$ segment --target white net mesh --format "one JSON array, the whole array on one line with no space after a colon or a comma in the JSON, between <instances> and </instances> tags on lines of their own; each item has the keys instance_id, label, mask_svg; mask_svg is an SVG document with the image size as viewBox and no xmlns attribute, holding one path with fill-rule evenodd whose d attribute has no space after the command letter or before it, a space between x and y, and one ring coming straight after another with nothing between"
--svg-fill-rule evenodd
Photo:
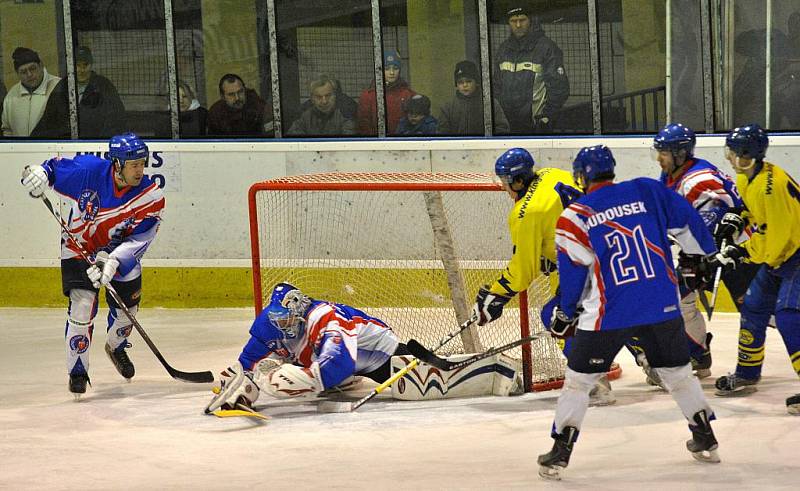
<instances>
[{"instance_id":1,"label":"white net mesh","mask_svg":"<svg viewBox=\"0 0 800 491\"><path fill-rule=\"evenodd\" d=\"M261 267L253 270L261 285L261 303L266 303L274 283L287 280L312 297L343 303L360 308L388 323L403 341L413 338L432 348L448 333L455 330L469 308L479 287L494 280L505 266L512 252L505 219L512 202L485 174L433 174L347 175L336 174L304 176L254 184L255 216L250 216L259 231L253 238ZM562 379L565 362L556 344L549 337L531 344L533 364L524 367L536 384ZM475 330L478 347L488 348L521 338L519 302L515 299L507 307L499 320ZM539 309L550 296L550 282L543 276L535 280L529 292L530 333L540 331ZM431 209L426 203L425 195L441 202L444 213L445 234L433 232ZM463 339L455 338L441 350L441 355L464 352ZM516 348L506 353L513 357L522 360L522 349ZM460 188L456 191L436 191L455 184ZM361 190L324 190L336 186ZM452 252L444 241L451 241ZM271 186L285 189L270 190Z\"/></svg>"}]
</instances>

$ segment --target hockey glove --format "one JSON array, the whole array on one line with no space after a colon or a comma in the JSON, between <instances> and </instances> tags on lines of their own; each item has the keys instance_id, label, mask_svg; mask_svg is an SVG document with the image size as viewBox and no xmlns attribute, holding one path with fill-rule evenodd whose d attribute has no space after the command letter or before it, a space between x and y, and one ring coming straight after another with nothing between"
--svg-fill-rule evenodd
<instances>
[{"instance_id":1,"label":"hockey glove","mask_svg":"<svg viewBox=\"0 0 800 491\"><path fill-rule=\"evenodd\" d=\"M706 258L709 268L712 270L718 267L730 267L734 269L746 258L749 256L745 248L734 245L725 245L719 252Z\"/></svg>"},{"instance_id":2,"label":"hockey glove","mask_svg":"<svg viewBox=\"0 0 800 491\"><path fill-rule=\"evenodd\" d=\"M702 290L708 284L713 281L713 275L714 269L710 268L708 264L701 256L693 255L687 255L681 252L678 254L678 271L681 279L684 285L689 291L698 290Z\"/></svg>"},{"instance_id":3,"label":"hockey glove","mask_svg":"<svg viewBox=\"0 0 800 491\"><path fill-rule=\"evenodd\" d=\"M552 311L554 312L550 321L549 330L552 336L560 339L564 339L574 336L578 318L571 319L558 307Z\"/></svg>"},{"instance_id":4,"label":"hockey glove","mask_svg":"<svg viewBox=\"0 0 800 491\"><path fill-rule=\"evenodd\" d=\"M510 301L512 297L490 292L487 284L479 289L473 308L473 313L478 319L478 325L481 326L491 322L502 316L503 307Z\"/></svg>"},{"instance_id":5,"label":"hockey glove","mask_svg":"<svg viewBox=\"0 0 800 491\"><path fill-rule=\"evenodd\" d=\"M119 260L109 256L107 252L101 251L96 255L95 264L88 268L86 272L94 287L98 289L102 286L107 286L113 278L119 265Z\"/></svg>"},{"instance_id":6,"label":"hockey glove","mask_svg":"<svg viewBox=\"0 0 800 491\"><path fill-rule=\"evenodd\" d=\"M731 212L726 212L718 224L714 233L714 237L719 245L724 242L731 243L735 243L735 238L741 234L745 226L745 221L739 214Z\"/></svg>"},{"instance_id":7,"label":"hockey glove","mask_svg":"<svg viewBox=\"0 0 800 491\"><path fill-rule=\"evenodd\" d=\"M546 276L548 276L553 272L557 271L557 265L553 262L541 255L540 260L540 272Z\"/></svg>"},{"instance_id":8,"label":"hockey glove","mask_svg":"<svg viewBox=\"0 0 800 491\"><path fill-rule=\"evenodd\" d=\"M23 171L21 182L24 187L28 190L29 195L33 198L40 198L45 191L49 188L49 182L47 173L41 165L31 167L27 165Z\"/></svg>"},{"instance_id":9,"label":"hockey glove","mask_svg":"<svg viewBox=\"0 0 800 491\"><path fill-rule=\"evenodd\" d=\"M238 405L242 405L251 410L253 405L258 398L260 391L259 385L254 380L255 376L253 372L245 371L238 361L231 366L227 368L220 373L220 381L219 386L215 386L212 390L215 394L211 401L206 408L206 412L212 412L218 409L236 409Z\"/></svg>"}]
</instances>

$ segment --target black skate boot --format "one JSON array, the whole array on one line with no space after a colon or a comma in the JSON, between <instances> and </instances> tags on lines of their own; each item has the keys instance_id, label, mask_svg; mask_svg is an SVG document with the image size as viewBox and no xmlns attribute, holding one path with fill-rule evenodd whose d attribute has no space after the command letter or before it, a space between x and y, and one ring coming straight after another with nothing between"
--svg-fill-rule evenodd
<instances>
[{"instance_id":1,"label":"black skate boot","mask_svg":"<svg viewBox=\"0 0 800 491\"><path fill-rule=\"evenodd\" d=\"M80 373L78 374L70 374L69 387L69 391L73 394L76 401L80 399L81 395L85 393L87 384L88 382L90 385L90 381L88 375L84 373Z\"/></svg>"},{"instance_id":2,"label":"black skate boot","mask_svg":"<svg viewBox=\"0 0 800 491\"><path fill-rule=\"evenodd\" d=\"M710 343L713 338L712 333L707 333L706 338L706 347L699 360L692 359L691 362L693 371L698 379L704 379L711 375L711 371L712 359L710 349Z\"/></svg>"},{"instance_id":3,"label":"black skate boot","mask_svg":"<svg viewBox=\"0 0 800 491\"><path fill-rule=\"evenodd\" d=\"M562 471L567 467L573 449L573 445L577 438L579 430L574 427L568 426L564 428L563 432L554 436L554 443L551 451L538 457L537 461L540 466L539 471L539 476L545 479L552 480L560 480Z\"/></svg>"},{"instance_id":4,"label":"black skate boot","mask_svg":"<svg viewBox=\"0 0 800 491\"><path fill-rule=\"evenodd\" d=\"M734 373L719 377L715 382L715 386L716 390L715 395L722 397L737 396L743 396L754 392L758 389L754 386L760 381L760 376L753 379L744 378Z\"/></svg>"},{"instance_id":5,"label":"black skate boot","mask_svg":"<svg viewBox=\"0 0 800 491\"><path fill-rule=\"evenodd\" d=\"M689 423L692 434L692 439L686 442L687 449L691 452L693 457L698 461L712 463L719 463L720 459L717 452L718 444L711 427L709 418L704 409L696 413L693 417L693 423Z\"/></svg>"},{"instance_id":6,"label":"black skate boot","mask_svg":"<svg viewBox=\"0 0 800 491\"><path fill-rule=\"evenodd\" d=\"M128 356L125 350L126 348L131 347L131 344L126 342L116 349L112 349L106 342L105 346L105 350L110 359L119 373L129 381L135 374L135 368Z\"/></svg>"},{"instance_id":7,"label":"black skate boot","mask_svg":"<svg viewBox=\"0 0 800 491\"><path fill-rule=\"evenodd\" d=\"M796 415L800 415L800 393L797 394L786 399L787 410L789 414Z\"/></svg>"}]
</instances>

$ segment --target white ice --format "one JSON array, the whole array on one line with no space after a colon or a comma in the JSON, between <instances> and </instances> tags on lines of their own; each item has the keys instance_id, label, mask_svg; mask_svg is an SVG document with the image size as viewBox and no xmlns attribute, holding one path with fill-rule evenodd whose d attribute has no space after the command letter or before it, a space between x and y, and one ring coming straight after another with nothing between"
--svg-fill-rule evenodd
<instances>
[{"instance_id":1,"label":"white ice","mask_svg":"<svg viewBox=\"0 0 800 491\"><path fill-rule=\"evenodd\" d=\"M201 413L210 396L210 384L184 384L169 377L137 334L133 334L131 356L138 372L131 383L124 383L103 353L105 311L98 315L90 371L92 385L84 399L76 403L68 392L63 341L64 311L59 309L0 309L0 489L493 489L798 489L800 477L800 417L787 415L784 399L800 389L777 331L768 332L764 375L756 393L742 398L720 398L713 396L712 379L735 367L738 317L722 313L712 322L714 375L702 382L719 419L713 424L720 444L721 465L696 463L684 447L690 431L669 395L649 387L626 351L617 356L625 372L613 386L619 400L615 406L590 409L563 482L543 482L537 475L536 456L550 449L549 433L558 391L503 398L493 397L416 403L378 399L349 414L319 414L313 402L259 401L259 410L273 418L263 425L243 418L218 419ZM179 310L143 309L138 318L171 365L184 371L221 370L234 361L247 335L252 309Z\"/></svg>"}]
</instances>

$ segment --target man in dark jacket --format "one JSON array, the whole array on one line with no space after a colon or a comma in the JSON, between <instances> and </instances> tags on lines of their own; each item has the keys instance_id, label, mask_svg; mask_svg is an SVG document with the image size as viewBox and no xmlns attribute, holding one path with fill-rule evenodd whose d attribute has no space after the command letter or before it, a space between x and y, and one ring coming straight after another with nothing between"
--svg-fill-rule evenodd
<instances>
[{"instance_id":1,"label":"man in dark jacket","mask_svg":"<svg viewBox=\"0 0 800 491\"><path fill-rule=\"evenodd\" d=\"M246 87L242 79L238 75L228 73L221 78L219 84L220 99L212 105L208 112L207 120L208 126L208 136L234 137L273 136L273 129L272 106L266 102L253 90Z\"/></svg>"},{"instance_id":2,"label":"man in dark jacket","mask_svg":"<svg viewBox=\"0 0 800 491\"><path fill-rule=\"evenodd\" d=\"M76 76L78 95L78 109L79 137L85 139L109 138L114 135L124 133L127 129L125 108L116 88L111 81L92 70L93 56L89 47L79 47L76 52ZM63 78L56 86L48 101L42 118L31 134L32 137L47 138L70 138L68 87L67 79Z\"/></svg>"},{"instance_id":3,"label":"man in dark jacket","mask_svg":"<svg viewBox=\"0 0 800 491\"><path fill-rule=\"evenodd\" d=\"M291 136L338 136L355 134L355 123L353 119L344 117L337 104L336 86L335 81L325 74L310 83L310 99L312 103L292 125L286 135Z\"/></svg>"},{"instance_id":4,"label":"man in dark jacket","mask_svg":"<svg viewBox=\"0 0 800 491\"><path fill-rule=\"evenodd\" d=\"M563 52L551 39L546 36L537 20L531 17L529 9L525 7L515 7L506 12L512 34L501 45L495 59L495 86L500 102L511 127L511 134L522 134L550 132L552 123L551 118L553 113L562 107L569 95L569 83L563 65Z\"/></svg>"},{"instance_id":5,"label":"man in dark jacket","mask_svg":"<svg viewBox=\"0 0 800 491\"><path fill-rule=\"evenodd\" d=\"M456 64L454 72L454 81L456 88L455 97L441 107L438 125L438 133L445 135L472 136L478 135L482 136L485 133L483 95L480 89L480 74L476 65L472 61L464 60ZM494 102L493 109L494 133L505 134L509 133L509 124L499 102Z\"/></svg>"}]
</instances>

